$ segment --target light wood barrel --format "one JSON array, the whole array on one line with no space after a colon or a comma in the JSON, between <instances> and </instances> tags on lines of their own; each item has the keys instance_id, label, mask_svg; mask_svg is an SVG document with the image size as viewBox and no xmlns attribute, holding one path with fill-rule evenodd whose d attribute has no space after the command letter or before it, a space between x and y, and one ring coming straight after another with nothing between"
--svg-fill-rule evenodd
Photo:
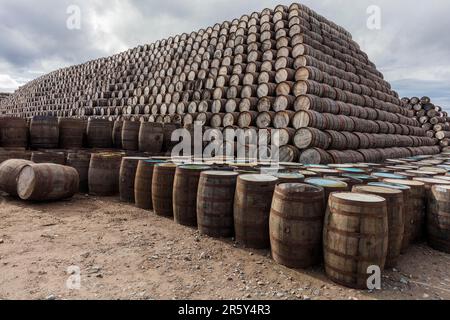
<instances>
[{"instance_id":1,"label":"light wood barrel","mask_svg":"<svg viewBox=\"0 0 450 320\"><path fill-rule=\"evenodd\" d=\"M386 264L386 268L393 268L397 266L398 261L401 251L405 226L404 219L403 220L404 204L403 195L402 191L387 188L370 186L355 186L352 192L377 195L386 199L388 209L389 231L389 244Z\"/></svg>"},{"instance_id":2,"label":"light wood barrel","mask_svg":"<svg viewBox=\"0 0 450 320\"><path fill-rule=\"evenodd\" d=\"M164 217L168 217L173 218L173 190L175 174L177 168L175 164L169 163L165 163L156 165L154 169L152 184L152 197L153 209L156 215Z\"/></svg>"},{"instance_id":3,"label":"light wood barrel","mask_svg":"<svg viewBox=\"0 0 450 320\"><path fill-rule=\"evenodd\" d=\"M174 183L173 204L173 209L175 222L181 225L193 227L197 227L197 199L198 187L201 173L210 169L212 167L199 165L187 165L183 166L179 166L176 171Z\"/></svg>"},{"instance_id":4,"label":"light wood barrel","mask_svg":"<svg viewBox=\"0 0 450 320\"><path fill-rule=\"evenodd\" d=\"M238 177L234 205L234 220L236 240L241 244L249 248L264 249L270 247L269 224L270 209L275 187L278 181L276 177L260 174L247 174Z\"/></svg>"},{"instance_id":5,"label":"light wood barrel","mask_svg":"<svg viewBox=\"0 0 450 320\"><path fill-rule=\"evenodd\" d=\"M230 171L206 171L201 174L198 188L197 207L197 216L198 226L200 233L213 237L220 238L232 237L234 234L234 230L233 207L238 173Z\"/></svg>"},{"instance_id":6,"label":"light wood barrel","mask_svg":"<svg viewBox=\"0 0 450 320\"><path fill-rule=\"evenodd\" d=\"M430 246L436 250L450 254L450 186L446 185L436 185L432 187L430 201L428 208L427 231L428 229L428 242Z\"/></svg>"},{"instance_id":7,"label":"light wood barrel","mask_svg":"<svg viewBox=\"0 0 450 320\"><path fill-rule=\"evenodd\" d=\"M270 239L272 255L273 259L280 264L292 268L307 268L320 263L322 256L322 235L324 215L324 190L310 185L294 183L288 183L284 184L280 184L276 187L271 207L270 218Z\"/></svg>"},{"instance_id":8,"label":"light wood barrel","mask_svg":"<svg viewBox=\"0 0 450 320\"><path fill-rule=\"evenodd\" d=\"M356 193L333 193L330 197L324 225L324 250L325 268L327 276L335 282L356 289L367 289L368 270L369 266L379 266L382 271L385 265L388 248L388 224L387 203L385 199L379 196Z\"/></svg>"},{"instance_id":9,"label":"light wood barrel","mask_svg":"<svg viewBox=\"0 0 450 320\"><path fill-rule=\"evenodd\" d=\"M28 165L32 164L32 162L27 160L15 159L11 159L13 160L8 160L0 164L0 191L4 192L14 197L18 197L17 190L17 180L20 173L23 168Z\"/></svg>"},{"instance_id":10,"label":"light wood barrel","mask_svg":"<svg viewBox=\"0 0 450 320\"><path fill-rule=\"evenodd\" d=\"M139 157L124 157L122 159L120 171L119 176L119 188L120 200L123 202L135 203L135 183L136 173L139 161L143 160L147 160L147 158Z\"/></svg>"},{"instance_id":11,"label":"light wood barrel","mask_svg":"<svg viewBox=\"0 0 450 320\"><path fill-rule=\"evenodd\" d=\"M108 153L100 153L96 154L92 154L89 169L88 179L89 187L89 194L97 196L113 196L117 194L119 190L119 176L122 157L120 154Z\"/></svg>"},{"instance_id":12,"label":"light wood barrel","mask_svg":"<svg viewBox=\"0 0 450 320\"><path fill-rule=\"evenodd\" d=\"M39 201L52 201L65 199L71 197L79 191L79 179L77 171L73 168L54 164L32 164L24 167L21 171L18 178L17 187L18 195L22 200Z\"/></svg>"},{"instance_id":13,"label":"light wood barrel","mask_svg":"<svg viewBox=\"0 0 450 320\"><path fill-rule=\"evenodd\" d=\"M136 171L135 184L135 190L134 188L135 196L135 203L137 207L142 209L149 210L153 210L152 197L152 188L153 174L155 165L163 163L163 161L159 160L140 160Z\"/></svg>"}]
</instances>

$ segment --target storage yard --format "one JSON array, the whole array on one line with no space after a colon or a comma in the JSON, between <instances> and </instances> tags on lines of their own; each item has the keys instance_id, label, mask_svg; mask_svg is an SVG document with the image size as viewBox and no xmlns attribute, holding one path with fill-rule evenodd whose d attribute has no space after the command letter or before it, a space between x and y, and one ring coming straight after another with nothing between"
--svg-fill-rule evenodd
<instances>
[{"instance_id":1,"label":"storage yard","mask_svg":"<svg viewBox=\"0 0 450 320\"><path fill-rule=\"evenodd\" d=\"M2 194L0 212L0 263L2 267L0 298L71 299L450 299L450 117L428 97L401 98L346 30L304 6L295 4L268 9L188 34L179 35L108 57L52 72L21 87L14 94L0 98L0 190ZM180 128L195 136L187 145L197 151L209 151L208 157L193 157L176 153ZM369 287L368 279L374 266L383 272L380 291ZM80 288L68 288L66 280L74 279L74 266L81 277ZM239 139L256 133L266 142ZM200 144L197 133L199 125L202 134L210 138ZM220 137L232 135L231 144Z\"/></svg>"}]
</instances>

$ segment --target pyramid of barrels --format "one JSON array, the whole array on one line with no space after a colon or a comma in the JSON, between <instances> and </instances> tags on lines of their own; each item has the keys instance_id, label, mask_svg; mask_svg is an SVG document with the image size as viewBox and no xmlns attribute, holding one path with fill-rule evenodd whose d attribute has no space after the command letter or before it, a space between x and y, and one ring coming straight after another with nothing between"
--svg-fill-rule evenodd
<instances>
[{"instance_id":1,"label":"pyramid of barrels","mask_svg":"<svg viewBox=\"0 0 450 320\"><path fill-rule=\"evenodd\" d=\"M450 145L450 118L446 112L439 106L432 103L430 98L426 96L421 98L414 97L412 98L402 98L402 101L404 108L413 111L416 118L426 132L426 135L431 138L435 138L438 142L441 148L448 148Z\"/></svg>"},{"instance_id":2,"label":"pyramid of barrels","mask_svg":"<svg viewBox=\"0 0 450 320\"><path fill-rule=\"evenodd\" d=\"M256 12L191 33L179 35L150 44L137 47L116 55L56 71L28 83L2 102L1 115L24 117L48 116L104 119L110 121L133 121L189 126L197 122L212 130L263 129L280 132L280 161L311 163L379 162L386 159L439 153L435 139L429 137L414 116L413 111L403 107L399 97L347 31L303 5L294 4Z\"/></svg>"}]
</instances>

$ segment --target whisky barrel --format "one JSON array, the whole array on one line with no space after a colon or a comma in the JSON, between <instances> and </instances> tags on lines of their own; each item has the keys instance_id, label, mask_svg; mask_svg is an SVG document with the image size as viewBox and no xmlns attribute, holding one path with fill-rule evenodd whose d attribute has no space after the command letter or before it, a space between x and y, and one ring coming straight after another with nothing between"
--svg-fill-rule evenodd
<instances>
[{"instance_id":1,"label":"whisky barrel","mask_svg":"<svg viewBox=\"0 0 450 320\"><path fill-rule=\"evenodd\" d=\"M122 146L124 150L135 151L139 150L139 138L140 122L130 121L126 120L123 124L122 131Z\"/></svg>"},{"instance_id":2,"label":"whisky barrel","mask_svg":"<svg viewBox=\"0 0 450 320\"><path fill-rule=\"evenodd\" d=\"M135 195L135 203L137 207L142 209L149 210L153 210L152 197L152 185L154 169L155 165L163 163L163 161L159 160L140 160L136 172L135 183L135 187L134 191Z\"/></svg>"},{"instance_id":3,"label":"whisky barrel","mask_svg":"<svg viewBox=\"0 0 450 320\"><path fill-rule=\"evenodd\" d=\"M405 227L405 223L403 219L404 203L403 195L402 191L382 187L364 186L354 186L353 192L377 195L386 199L388 209L389 231L389 245L386 263L386 268L394 268L397 264L401 251L404 231Z\"/></svg>"},{"instance_id":4,"label":"whisky barrel","mask_svg":"<svg viewBox=\"0 0 450 320\"><path fill-rule=\"evenodd\" d=\"M139 137L139 151L148 153L153 154L158 154L162 152L164 140L164 125L162 124L156 123L142 122L140 126Z\"/></svg>"},{"instance_id":5,"label":"whisky barrel","mask_svg":"<svg viewBox=\"0 0 450 320\"><path fill-rule=\"evenodd\" d=\"M164 134L163 141L163 152L170 152L175 145L177 145L178 141L172 141L172 136L174 132L180 128L180 124L170 123L165 123L164 126L163 130Z\"/></svg>"},{"instance_id":6,"label":"whisky barrel","mask_svg":"<svg viewBox=\"0 0 450 320\"><path fill-rule=\"evenodd\" d=\"M69 152L67 155L67 160L66 162L67 166L73 167L78 172L79 178L79 191L81 192L88 193L89 189L88 178L89 174L89 170L91 155L90 153L78 152Z\"/></svg>"},{"instance_id":7,"label":"whisky barrel","mask_svg":"<svg viewBox=\"0 0 450 320\"><path fill-rule=\"evenodd\" d=\"M135 183L136 173L139 161L143 160L147 160L149 158L137 157L123 157L122 159L119 176L119 188L120 200L123 202L135 203Z\"/></svg>"},{"instance_id":8,"label":"whisky barrel","mask_svg":"<svg viewBox=\"0 0 450 320\"><path fill-rule=\"evenodd\" d=\"M122 157L120 154L108 153L100 153L96 154L92 154L90 163L88 176L89 194L96 196L115 196L119 191L119 176Z\"/></svg>"},{"instance_id":9,"label":"whisky barrel","mask_svg":"<svg viewBox=\"0 0 450 320\"><path fill-rule=\"evenodd\" d=\"M325 192L324 203L324 208L326 208L330 194L334 192L339 192L350 191L348 185L344 182L336 180L331 179L317 178L309 178L305 180L305 183L318 187L323 188Z\"/></svg>"},{"instance_id":10,"label":"whisky barrel","mask_svg":"<svg viewBox=\"0 0 450 320\"><path fill-rule=\"evenodd\" d=\"M0 150L0 164L1 164L5 161L13 159L30 160L31 158L31 154L33 154L29 151L16 151L8 150L4 151Z\"/></svg>"},{"instance_id":11,"label":"whisky barrel","mask_svg":"<svg viewBox=\"0 0 450 320\"><path fill-rule=\"evenodd\" d=\"M360 289L367 289L368 268L372 266L378 266L383 270L385 265L388 247L388 224L387 203L385 199L379 196L356 193L333 193L330 197L329 204L324 223L324 250L325 270L328 277L335 282L351 288Z\"/></svg>"},{"instance_id":12,"label":"whisky barrel","mask_svg":"<svg viewBox=\"0 0 450 320\"><path fill-rule=\"evenodd\" d=\"M301 152L300 159L300 163L307 164L328 164L333 163L333 159L330 154L326 151L322 149L318 148L311 148Z\"/></svg>"},{"instance_id":13,"label":"whisky barrel","mask_svg":"<svg viewBox=\"0 0 450 320\"><path fill-rule=\"evenodd\" d=\"M288 145L284 145L279 148L279 161L282 162L294 162L298 161L300 154L300 152L298 148L294 146Z\"/></svg>"},{"instance_id":14,"label":"whisky barrel","mask_svg":"<svg viewBox=\"0 0 450 320\"><path fill-rule=\"evenodd\" d=\"M169 217L173 218L173 190L175 174L177 168L175 164L169 163L165 163L163 164L159 164L155 166L153 174L152 187L152 197L153 209L156 215L164 217Z\"/></svg>"},{"instance_id":15,"label":"whisky barrel","mask_svg":"<svg viewBox=\"0 0 450 320\"><path fill-rule=\"evenodd\" d=\"M235 233L237 242L249 248L264 249L270 247L269 224L270 209L272 201L274 190L278 180L276 177L261 174L259 175L247 174L238 177L234 204L234 219Z\"/></svg>"},{"instance_id":16,"label":"whisky barrel","mask_svg":"<svg viewBox=\"0 0 450 320\"><path fill-rule=\"evenodd\" d=\"M441 251L446 253L450 253L450 186L446 185L436 185L431 188L428 210L427 228L428 234L428 242L430 246L436 250Z\"/></svg>"},{"instance_id":17,"label":"whisky barrel","mask_svg":"<svg viewBox=\"0 0 450 320\"><path fill-rule=\"evenodd\" d=\"M117 149L122 149L122 137L123 121L121 120L116 120L114 123L112 133L112 146Z\"/></svg>"},{"instance_id":18,"label":"whisky barrel","mask_svg":"<svg viewBox=\"0 0 450 320\"><path fill-rule=\"evenodd\" d=\"M64 152L60 152L50 151L41 152L35 151L36 152L32 152L31 159L32 162L37 163L51 163L55 164L64 165L66 164L66 156Z\"/></svg>"},{"instance_id":19,"label":"whisky barrel","mask_svg":"<svg viewBox=\"0 0 450 320\"><path fill-rule=\"evenodd\" d=\"M59 142L59 130L58 119L54 117L36 116L31 119L30 126L30 147L38 149L40 148L45 149L54 149L58 148Z\"/></svg>"},{"instance_id":20,"label":"whisky barrel","mask_svg":"<svg viewBox=\"0 0 450 320\"><path fill-rule=\"evenodd\" d=\"M0 191L8 194L11 196L16 197L18 196L17 191L17 180L20 173L23 168L28 165L33 163L31 161L18 159L14 159L8 160L0 164Z\"/></svg>"},{"instance_id":21,"label":"whisky barrel","mask_svg":"<svg viewBox=\"0 0 450 320\"><path fill-rule=\"evenodd\" d=\"M378 179L380 182L384 180L385 179L398 179L396 180L408 179L404 176L403 176L386 172L375 172L371 174L373 175L372 176Z\"/></svg>"},{"instance_id":22,"label":"whisky barrel","mask_svg":"<svg viewBox=\"0 0 450 320\"><path fill-rule=\"evenodd\" d=\"M278 184L275 190L271 207L269 225L269 229L271 249L273 259L280 264L292 268L307 268L320 263L322 256L322 235L324 215L324 189L304 184L294 183Z\"/></svg>"},{"instance_id":23,"label":"whisky barrel","mask_svg":"<svg viewBox=\"0 0 450 320\"><path fill-rule=\"evenodd\" d=\"M299 173L293 172L288 172L284 173L277 173L273 175L278 178L278 184L288 183L292 183L294 184L299 183L303 183L305 179L305 176ZM291 169L294 170L298 171L298 169Z\"/></svg>"},{"instance_id":24,"label":"whisky barrel","mask_svg":"<svg viewBox=\"0 0 450 320\"><path fill-rule=\"evenodd\" d=\"M0 118L0 148L27 148L28 144L28 126L26 120L19 118Z\"/></svg>"},{"instance_id":25,"label":"whisky barrel","mask_svg":"<svg viewBox=\"0 0 450 320\"><path fill-rule=\"evenodd\" d=\"M233 207L238 173L229 171L206 171L201 174L199 183L197 201L197 216L198 226L200 233L213 237L222 238L234 236L234 230Z\"/></svg>"},{"instance_id":26,"label":"whisky barrel","mask_svg":"<svg viewBox=\"0 0 450 320\"><path fill-rule=\"evenodd\" d=\"M318 148L326 150L330 145L330 137L324 132L320 130L313 128L300 128L295 134L294 139L294 143L297 148L301 149Z\"/></svg>"},{"instance_id":27,"label":"whisky barrel","mask_svg":"<svg viewBox=\"0 0 450 320\"><path fill-rule=\"evenodd\" d=\"M59 144L60 148L67 149L78 149L83 147L84 136L86 132L86 123L84 120L80 119L63 118L59 118Z\"/></svg>"},{"instance_id":28,"label":"whisky barrel","mask_svg":"<svg viewBox=\"0 0 450 320\"><path fill-rule=\"evenodd\" d=\"M31 164L25 166L20 173L17 181L17 191L19 196L22 200L39 201L52 201L70 198L79 191L79 179L77 171L73 168L55 164Z\"/></svg>"},{"instance_id":29,"label":"whisky barrel","mask_svg":"<svg viewBox=\"0 0 450 320\"><path fill-rule=\"evenodd\" d=\"M88 122L87 127L87 143L88 147L93 148L112 148L112 127L113 123L107 120L90 118Z\"/></svg>"},{"instance_id":30,"label":"whisky barrel","mask_svg":"<svg viewBox=\"0 0 450 320\"><path fill-rule=\"evenodd\" d=\"M182 166L179 166L176 171L174 183L173 204L173 210L175 222L181 225L193 227L197 227L197 195L199 182L201 173L210 169L210 166L196 165L186 165Z\"/></svg>"}]
</instances>

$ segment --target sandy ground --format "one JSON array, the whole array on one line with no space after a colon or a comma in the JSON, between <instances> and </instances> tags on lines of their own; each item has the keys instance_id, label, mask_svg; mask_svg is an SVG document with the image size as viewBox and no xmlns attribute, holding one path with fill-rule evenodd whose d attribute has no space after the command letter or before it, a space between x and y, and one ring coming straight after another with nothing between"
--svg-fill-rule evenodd
<instances>
[{"instance_id":1,"label":"sandy ground","mask_svg":"<svg viewBox=\"0 0 450 320\"><path fill-rule=\"evenodd\" d=\"M7 198L0 198L0 299L215 299L442 299L450 299L450 256L433 250L423 244L413 246L406 255L402 256L398 268L385 273L383 277L383 290L372 292L351 290L334 284L326 278L322 267L306 270L291 270L272 262L268 251L253 251L241 248L229 240L218 240L200 236L196 230L180 226L171 221L122 203L114 198L95 198L78 195L72 200L48 204L30 204Z\"/></svg>"}]
</instances>

